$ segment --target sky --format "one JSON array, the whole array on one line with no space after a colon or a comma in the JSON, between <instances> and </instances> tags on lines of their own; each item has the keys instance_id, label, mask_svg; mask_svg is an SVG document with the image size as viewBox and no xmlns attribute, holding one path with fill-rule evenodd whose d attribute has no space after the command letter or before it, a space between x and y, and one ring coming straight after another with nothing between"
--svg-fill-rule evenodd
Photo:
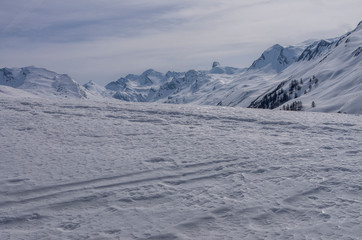
<instances>
[{"instance_id":1,"label":"sky","mask_svg":"<svg viewBox=\"0 0 362 240\"><path fill-rule=\"evenodd\" d=\"M2 0L0 11L0 67L21 67L30 66L43 67L58 73L66 73L81 84L92 80L102 85L115 80L130 73L139 74L148 69L153 69L163 72L170 70L177 71L186 71L190 69L209 70L213 61L219 61L223 66L248 67L264 50L277 43L285 46L294 45L310 39L326 39L339 36L354 29L362 19L362 0L256 0L252 1L236 0L131 0Z\"/></svg>"}]
</instances>

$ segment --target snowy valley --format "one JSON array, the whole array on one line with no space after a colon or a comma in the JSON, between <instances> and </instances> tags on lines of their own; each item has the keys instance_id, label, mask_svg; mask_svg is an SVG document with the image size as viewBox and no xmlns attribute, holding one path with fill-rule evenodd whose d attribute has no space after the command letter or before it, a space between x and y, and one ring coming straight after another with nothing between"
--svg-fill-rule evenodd
<instances>
[{"instance_id":1,"label":"snowy valley","mask_svg":"<svg viewBox=\"0 0 362 240\"><path fill-rule=\"evenodd\" d=\"M57 74L48 70L31 67L16 69L4 68L0 70L0 94L17 95L24 95L24 93L10 93L14 90L1 86L2 85L12 87L28 92L39 97L56 97L85 98L101 100L113 98L123 101L136 102L157 102L162 103L231 106L271 109L291 109L297 103L301 106L296 110L324 112L362 113L362 107L360 103L362 99L362 37L362 22L354 30L334 39L315 41L307 41L297 46L284 47L277 44L266 50L259 59L255 60L249 68L242 68L224 67L217 62L213 62L211 70L190 70L186 72L172 72L163 73L150 69L139 75L130 74L108 83L104 88L93 81L81 86L67 75Z\"/></svg>"},{"instance_id":2,"label":"snowy valley","mask_svg":"<svg viewBox=\"0 0 362 240\"><path fill-rule=\"evenodd\" d=\"M95 239L150 240L238 239L323 239L348 240L361 238L362 202L362 21L355 30L335 39L307 42L294 46L273 45L247 68L226 67L217 62L213 63L210 70L195 70L162 73L151 69L139 75L131 74L110 82L104 88L92 80L82 86L69 76L34 67L0 69L0 240Z\"/></svg>"}]
</instances>

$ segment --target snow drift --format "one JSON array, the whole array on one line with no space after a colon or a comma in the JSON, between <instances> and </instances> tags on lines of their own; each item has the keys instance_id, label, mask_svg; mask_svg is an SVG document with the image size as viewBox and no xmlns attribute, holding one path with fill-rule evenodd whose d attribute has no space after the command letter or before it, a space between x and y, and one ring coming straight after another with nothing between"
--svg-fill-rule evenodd
<instances>
[{"instance_id":1,"label":"snow drift","mask_svg":"<svg viewBox=\"0 0 362 240\"><path fill-rule=\"evenodd\" d=\"M210 239L318 239L324 240L359 239L362 234L361 224L362 218L362 169L361 164L362 116L300 112L290 112L208 106L184 105L170 105L154 103L103 102L62 99L13 99L0 97L0 240L79 239L128 239L132 240L171 239L179 240Z\"/></svg>"}]
</instances>

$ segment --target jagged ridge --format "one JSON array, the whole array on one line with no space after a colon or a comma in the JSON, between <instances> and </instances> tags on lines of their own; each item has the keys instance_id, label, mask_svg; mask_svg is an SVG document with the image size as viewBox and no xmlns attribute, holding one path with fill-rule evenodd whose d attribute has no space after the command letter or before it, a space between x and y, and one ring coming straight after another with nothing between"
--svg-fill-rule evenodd
<instances>
[{"instance_id":1,"label":"jagged ridge","mask_svg":"<svg viewBox=\"0 0 362 240\"><path fill-rule=\"evenodd\" d=\"M338 111L354 113L362 113L362 108L354 107L358 101L362 99L361 67L362 35L362 21L355 29L338 38L333 39L316 41L311 44L285 47L277 44L268 49L248 68L236 68L223 66L218 62L214 62L210 70L190 70L186 72L174 72L170 71L165 74L150 69L139 75L130 74L108 84L104 87L99 86L93 82L89 82L82 87L67 75L57 74L48 70L31 67L16 69L4 68L0 70L0 84L28 91L39 96L56 96L84 98L98 98L111 97L125 101L175 103L185 103L277 109L282 109L293 101L303 102L304 110L333 112ZM309 84L318 78L319 84ZM313 101L317 106L309 107Z\"/></svg>"}]
</instances>

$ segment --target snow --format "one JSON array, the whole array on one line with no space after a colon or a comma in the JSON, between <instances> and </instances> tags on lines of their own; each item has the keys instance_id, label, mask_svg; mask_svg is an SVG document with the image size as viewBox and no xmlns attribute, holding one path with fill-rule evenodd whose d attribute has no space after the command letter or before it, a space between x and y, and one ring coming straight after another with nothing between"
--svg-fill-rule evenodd
<instances>
[{"instance_id":1,"label":"snow","mask_svg":"<svg viewBox=\"0 0 362 240\"><path fill-rule=\"evenodd\" d=\"M87 98L94 100L100 100L112 97L112 92L99 85L93 81L92 80L87 83L83 85L83 86L87 92Z\"/></svg>"},{"instance_id":2,"label":"snow","mask_svg":"<svg viewBox=\"0 0 362 240\"><path fill-rule=\"evenodd\" d=\"M324 41L320 41L313 44L306 49L301 56L300 61L293 64L277 75L269 79L269 83L274 82L274 86L264 93L260 98L273 91L281 82L285 82L285 86L284 90L288 92L287 87L291 81L303 79L304 83L300 86L302 90L298 92L298 99L292 99L284 104L289 104L293 101L302 101L305 111L332 112L343 112L353 114L362 114L362 107L360 103L362 94L361 61L361 55L357 53L362 41L362 32L358 27L355 30L329 42ZM314 76L319 80L318 84L313 85L309 91L309 81ZM316 107L311 109L311 104L314 100ZM279 106L276 110L280 110ZM305 90L308 90L305 94Z\"/></svg>"},{"instance_id":3,"label":"snow","mask_svg":"<svg viewBox=\"0 0 362 240\"><path fill-rule=\"evenodd\" d=\"M301 47L293 47L295 46L284 47L278 44L277 44L264 51L260 58L253 62L253 63L249 69L258 70L262 70L268 72L272 71L278 73L285 69L296 61L304 49Z\"/></svg>"},{"instance_id":4,"label":"snow","mask_svg":"<svg viewBox=\"0 0 362 240\"><path fill-rule=\"evenodd\" d=\"M0 69L0 240L27 239L197 239L360 239L362 215L362 161L362 114L362 98L361 58L362 22L356 29L338 38L304 42L296 46L283 47L277 44L268 49L248 68L232 68L214 62L211 69L161 73L150 69L139 75L130 74L102 87L92 80L82 87L69 76L34 67ZM279 111L283 104L272 110L245 109L249 106L261 106L266 96L269 103L276 92L289 92L288 86L293 82L299 85L289 96L297 96L284 104L299 101L303 102L303 112Z\"/></svg>"},{"instance_id":5,"label":"snow","mask_svg":"<svg viewBox=\"0 0 362 240\"><path fill-rule=\"evenodd\" d=\"M362 234L361 226L362 216L362 170L361 161L362 115L275 111L251 109L189 105L167 105L156 103L130 103L113 100L106 101L45 99L24 97L10 97L0 94L0 240L28 239L251 239L359 239ZM2 91L11 89L2 86Z\"/></svg>"},{"instance_id":6,"label":"snow","mask_svg":"<svg viewBox=\"0 0 362 240\"><path fill-rule=\"evenodd\" d=\"M16 88L21 89L31 94L39 97L52 98L62 97L67 98L86 98L86 93L83 87L82 87L76 82L67 75L65 74L58 74L54 72L50 71L46 69L33 67L15 68L4 68L0 69L0 85L3 85Z\"/></svg>"},{"instance_id":7,"label":"snow","mask_svg":"<svg viewBox=\"0 0 362 240\"><path fill-rule=\"evenodd\" d=\"M210 71L196 71L195 77L189 80L184 72L165 78L161 85L154 85L146 91L147 97L141 98L142 101L178 104L191 104L242 107L255 107L253 103L274 91L282 82L287 86L294 80L303 80L304 84L297 93L297 99L294 99L294 93L289 96L289 101L284 104L290 104L294 101L300 101L303 105L303 111L340 112L355 114L362 114L362 108L360 102L362 81L361 76L361 53L362 34L360 23L356 29L340 37L324 40L309 40L293 46L285 47L277 44L264 51L260 58L255 61L248 69L227 67L222 66L219 62L214 62ZM318 78L319 84L314 85L310 89L308 82L314 75ZM126 90L134 94L140 94L139 90L130 88ZM122 95L121 100L133 100ZM316 107L311 107L312 102L316 102ZM283 105L274 109L279 110ZM130 95L126 92L121 94Z\"/></svg>"},{"instance_id":8,"label":"snow","mask_svg":"<svg viewBox=\"0 0 362 240\"><path fill-rule=\"evenodd\" d=\"M208 72L211 74L223 74L232 75L238 73L239 73L246 70L247 69L240 69L231 67L227 67L221 66L222 65L218 62L213 62L212 67L212 69Z\"/></svg>"},{"instance_id":9,"label":"snow","mask_svg":"<svg viewBox=\"0 0 362 240\"><path fill-rule=\"evenodd\" d=\"M26 91L19 89L7 86L1 85L0 86L0 96L5 98L5 97L9 98L9 97L13 98L24 97L32 98L36 98L37 96Z\"/></svg>"},{"instance_id":10,"label":"snow","mask_svg":"<svg viewBox=\"0 0 362 240\"><path fill-rule=\"evenodd\" d=\"M122 101L135 102L151 102L175 104L190 104L220 106L272 108L278 110L293 104L295 100L303 105L303 111L334 112L340 112L352 114L362 114L362 108L360 102L362 94L362 73L361 56L362 30L360 23L356 29L340 37L324 40L309 40L293 46L284 47L277 44L268 49L248 68L238 68L223 66L218 61L214 61L210 70L191 70L184 72L177 72L169 71L165 74L149 69L140 75L130 74L108 84L104 87L98 85L93 81L81 86L67 75L54 73L48 70L34 67L18 68L6 68L0 69L0 90L3 95L14 95L14 91L1 87L3 85L23 90L19 95L49 98L78 98L103 101L107 102L112 98ZM288 86L294 81L300 81L301 78L304 83L299 85L297 90L284 97L281 92L289 92ZM316 77L319 84L309 84L309 79ZM279 90L277 100L273 94ZM279 89L280 85L284 85L284 89ZM310 107L314 101L316 107ZM281 101L280 96L287 100Z\"/></svg>"},{"instance_id":11,"label":"snow","mask_svg":"<svg viewBox=\"0 0 362 240\"><path fill-rule=\"evenodd\" d=\"M163 74L150 69L139 75L129 75L107 85L109 92L108 96L124 101L169 103L174 104L190 104L241 107L266 107L266 104L260 104L267 96L271 97L280 85L284 83L283 91L288 91L287 87L293 81L302 79L304 83L299 86L298 91L290 93L286 102L275 104L269 107L279 110L284 106L290 105L295 101L302 102L303 111L338 112L353 114L362 114L362 108L360 104L362 82L361 81L361 48L362 36L360 24L356 29L340 37L323 40L308 40L294 46L284 47L277 44L264 51L260 58L255 61L249 68L236 68L223 66L217 61L213 62L211 70L190 70L186 72L170 72ZM312 86L308 83L310 78L318 78L319 83ZM313 101L317 103L315 107L311 107Z\"/></svg>"},{"instance_id":12,"label":"snow","mask_svg":"<svg viewBox=\"0 0 362 240\"><path fill-rule=\"evenodd\" d=\"M149 99L153 89L158 88L173 74L170 72L165 75L152 69L150 69L139 75L130 74L123 78L123 76L116 81L111 82L104 87L109 91L113 91L113 97L120 100L127 101L138 102L142 102L149 101Z\"/></svg>"}]
</instances>

